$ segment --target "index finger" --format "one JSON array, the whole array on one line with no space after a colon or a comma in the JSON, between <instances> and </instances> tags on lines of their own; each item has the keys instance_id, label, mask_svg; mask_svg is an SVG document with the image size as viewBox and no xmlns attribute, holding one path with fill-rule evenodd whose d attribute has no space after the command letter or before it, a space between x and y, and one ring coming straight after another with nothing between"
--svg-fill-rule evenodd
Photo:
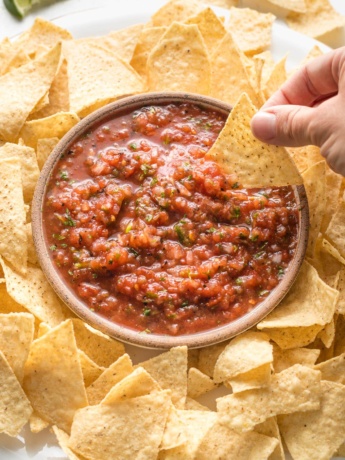
<instances>
[{"instance_id":1,"label":"index finger","mask_svg":"<svg viewBox=\"0 0 345 460\"><path fill-rule=\"evenodd\" d=\"M289 79L285 82L277 92L272 95L270 99L263 105L262 110L277 105L300 105L312 107L315 102L328 96L336 94L338 91L339 78L342 70L345 66L345 47L343 47L316 58L300 69Z\"/></svg>"}]
</instances>

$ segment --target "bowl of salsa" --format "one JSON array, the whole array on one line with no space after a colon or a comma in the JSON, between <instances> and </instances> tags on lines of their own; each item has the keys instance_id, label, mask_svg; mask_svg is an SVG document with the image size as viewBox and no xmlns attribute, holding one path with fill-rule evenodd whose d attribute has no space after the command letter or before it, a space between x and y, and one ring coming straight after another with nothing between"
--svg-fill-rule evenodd
<instances>
[{"instance_id":1,"label":"bowl of salsa","mask_svg":"<svg viewBox=\"0 0 345 460\"><path fill-rule=\"evenodd\" d=\"M198 95L173 93L152 93L122 99L103 108L86 117L61 140L45 164L35 193L32 216L34 241L42 268L56 292L77 316L115 338L144 347L168 348L183 344L194 348L225 340L255 325L279 303L292 285L303 259L308 235L308 209L303 186L244 188L235 175L223 173L222 167L206 155L221 131L231 110L230 106L214 99Z\"/></svg>"}]
</instances>

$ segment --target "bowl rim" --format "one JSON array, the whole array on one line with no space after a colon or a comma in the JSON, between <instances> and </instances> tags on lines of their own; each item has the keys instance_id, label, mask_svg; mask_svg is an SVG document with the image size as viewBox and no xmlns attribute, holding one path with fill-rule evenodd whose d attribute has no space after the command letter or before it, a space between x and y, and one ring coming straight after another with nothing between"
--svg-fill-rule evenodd
<instances>
[{"instance_id":1,"label":"bowl rim","mask_svg":"<svg viewBox=\"0 0 345 460\"><path fill-rule=\"evenodd\" d=\"M309 227L309 211L306 193L304 185L298 185L292 186L299 211L299 225L296 250L288 269L279 283L263 301L255 306L252 310L236 320L216 328L186 335L173 336L162 334L143 333L111 321L90 310L67 285L53 264L49 251L48 244L44 236L44 217L42 211L42 204L51 173L61 156L81 135L97 125L121 114L132 111L146 105L164 105L168 103L176 103L187 102L197 104L203 108L215 110L227 116L233 108L228 104L210 97L197 94L178 92L157 92L131 96L120 99L101 108L87 116L75 125L57 144L44 165L37 183L32 203L32 220L33 238L40 265L49 282L53 289L60 298L76 315L87 323L110 336L123 342L144 348L157 349L167 349L172 347L186 345L190 348L199 348L218 343L231 338L253 327L272 311L283 299L295 281L303 261L307 247Z\"/></svg>"}]
</instances>

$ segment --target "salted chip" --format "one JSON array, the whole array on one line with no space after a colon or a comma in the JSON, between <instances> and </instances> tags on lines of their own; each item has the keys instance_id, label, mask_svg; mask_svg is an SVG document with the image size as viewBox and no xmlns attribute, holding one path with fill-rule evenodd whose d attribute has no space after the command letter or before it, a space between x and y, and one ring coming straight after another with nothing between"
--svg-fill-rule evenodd
<instances>
[{"instance_id":1,"label":"salted chip","mask_svg":"<svg viewBox=\"0 0 345 460\"><path fill-rule=\"evenodd\" d=\"M67 63L66 59L61 59L60 65L56 74L53 80L49 91L46 96L48 100L46 105L44 105L41 109L36 111L30 115L29 120L41 118L45 118L51 115L61 112L69 112L69 99L68 78L68 74Z\"/></svg>"},{"instance_id":2,"label":"salted chip","mask_svg":"<svg viewBox=\"0 0 345 460\"><path fill-rule=\"evenodd\" d=\"M271 417L266 420L260 424L256 425L254 429L257 433L273 438L277 439L278 443L268 460L285 460L285 455L279 430L276 417Z\"/></svg>"},{"instance_id":3,"label":"salted chip","mask_svg":"<svg viewBox=\"0 0 345 460\"><path fill-rule=\"evenodd\" d=\"M314 369L321 371L322 380L326 380L336 382L345 385L345 353L342 354L326 361L324 361L314 366Z\"/></svg>"},{"instance_id":4,"label":"salted chip","mask_svg":"<svg viewBox=\"0 0 345 460\"><path fill-rule=\"evenodd\" d=\"M145 27L141 32L138 38L133 54L130 64L138 73L141 76L146 80L146 75L147 69L146 69L148 57L152 50L157 44L166 31L168 27Z\"/></svg>"},{"instance_id":5,"label":"salted chip","mask_svg":"<svg viewBox=\"0 0 345 460\"><path fill-rule=\"evenodd\" d=\"M324 54L323 52L318 45L314 45L310 50L304 59L301 64L301 67L305 65L317 57L318 57Z\"/></svg>"},{"instance_id":6,"label":"salted chip","mask_svg":"<svg viewBox=\"0 0 345 460\"><path fill-rule=\"evenodd\" d=\"M343 442L345 437L345 426L344 422L345 414L345 386L337 383L326 381L321 381L321 392L320 409L286 415L278 417L278 422L282 436L293 458L324 459L330 459Z\"/></svg>"},{"instance_id":7,"label":"salted chip","mask_svg":"<svg viewBox=\"0 0 345 460\"><path fill-rule=\"evenodd\" d=\"M217 162L226 173L236 174L240 183L245 187L255 187L297 185L302 184L302 179L286 150L284 148L265 144L255 138L252 133L250 127L250 122L256 111L256 110L246 94L243 94L232 110L223 129L206 156Z\"/></svg>"},{"instance_id":8,"label":"salted chip","mask_svg":"<svg viewBox=\"0 0 345 460\"><path fill-rule=\"evenodd\" d=\"M107 37L111 40L107 44L110 49L122 59L129 64L133 56L134 50L136 46L138 38L143 30L144 26L143 24L136 24L125 28L121 29L111 32Z\"/></svg>"},{"instance_id":9,"label":"salted chip","mask_svg":"<svg viewBox=\"0 0 345 460\"><path fill-rule=\"evenodd\" d=\"M221 343L202 348L199 353L198 368L200 371L212 378L213 378L215 365L220 355L224 350L228 343L228 342Z\"/></svg>"},{"instance_id":10,"label":"salted chip","mask_svg":"<svg viewBox=\"0 0 345 460\"><path fill-rule=\"evenodd\" d=\"M11 70L20 66L29 63L30 59L26 53L23 48L18 48L12 44L8 38L4 38L0 44L0 76L5 74Z\"/></svg>"},{"instance_id":11,"label":"salted chip","mask_svg":"<svg viewBox=\"0 0 345 460\"><path fill-rule=\"evenodd\" d=\"M208 7L203 10L195 16L190 18L185 21L186 24L193 24L197 25L202 35L206 45L206 47L210 53L216 48L226 33L226 30L223 24L217 15L213 11L212 9Z\"/></svg>"},{"instance_id":12,"label":"salted chip","mask_svg":"<svg viewBox=\"0 0 345 460\"><path fill-rule=\"evenodd\" d=\"M242 51L248 55L253 55L261 52L270 47L272 26L275 19L274 15L270 13L262 13L250 8L235 8L233 6L230 10L230 17L227 24L227 28L233 35L237 44Z\"/></svg>"},{"instance_id":13,"label":"salted chip","mask_svg":"<svg viewBox=\"0 0 345 460\"><path fill-rule=\"evenodd\" d=\"M121 97L142 92L143 90L143 84L141 79L135 71L125 62L116 56L113 52L93 44L88 43L69 41L64 42L63 52L67 60L68 70L68 78L70 105L70 111L78 114L78 116L83 117L108 103Z\"/></svg>"},{"instance_id":14,"label":"salted chip","mask_svg":"<svg viewBox=\"0 0 345 460\"><path fill-rule=\"evenodd\" d=\"M232 35L228 32L221 41L219 45L210 57L211 63L211 93L210 95L232 105L236 102L243 92L246 92L255 105L259 107L262 102L258 95L258 91L254 86L249 72L247 66L246 56L241 52L236 44Z\"/></svg>"},{"instance_id":15,"label":"salted chip","mask_svg":"<svg viewBox=\"0 0 345 460\"><path fill-rule=\"evenodd\" d=\"M326 166L324 161L320 161L309 168L302 174L304 185L306 190L309 208L309 219L310 223L309 228L309 237L306 255L312 258L314 257L315 245L321 226L322 219L326 208L326 198L325 194L326 186Z\"/></svg>"},{"instance_id":16,"label":"salted chip","mask_svg":"<svg viewBox=\"0 0 345 460\"><path fill-rule=\"evenodd\" d=\"M274 344L273 349L274 362L273 365L275 373L278 373L296 364L300 364L304 366L312 367L314 365L320 354L320 350L316 349L304 348L296 348L288 350L283 350Z\"/></svg>"},{"instance_id":17,"label":"salted chip","mask_svg":"<svg viewBox=\"0 0 345 460\"><path fill-rule=\"evenodd\" d=\"M307 146L297 147L292 147L286 148L292 158L298 169L300 173L302 173L309 168L322 160L324 160L320 152L320 148L316 146L311 145Z\"/></svg>"},{"instance_id":18,"label":"salted chip","mask_svg":"<svg viewBox=\"0 0 345 460\"><path fill-rule=\"evenodd\" d=\"M246 460L251 459L260 460L264 460L268 459L275 449L278 444L277 439L260 434L253 431L245 433L238 433L217 421L209 430L206 434L199 446L195 457L199 460L220 460L230 458L238 460Z\"/></svg>"},{"instance_id":19,"label":"salted chip","mask_svg":"<svg viewBox=\"0 0 345 460\"><path fill-rule=\"evenodd\" d=\"M108 367L126 352L123 344L113 339L92 327L79 319L74 318L72 319L76 342L79 349L83 351L97 364L102 367Z\"/></svg>"},{"instance_id":20,"label":"salted chip","mask_svg":"<svg viewBox=\"0 0 345 460\"><path fill-rule=\"evenodd\" d=\"M161 460L177 460L181 459L188 460L192 460L199 457L197 453L199 445L205 435L212 426L213 426L217 419L217 414L213 412L188 410L178 410L177 413L180 420L182 435L186 441L180 445L170 449L161 451L159 458Z\"/></svg>"},{"instance_id":21,"label":"salted chip","mask_svg":"<svg viewBox=\"0 0 345 460\"><path fill-rule=\"evenodd\" d=\"M43 46L49 49L54 46L59 42L63 40L69 40L73 38L71 34L66 30L53 23L42 18L36 18L31 28L18 37L14 44L18 47L23 47L31 57L35 55L38 49Z\"/></svg>"},{"instance_id":22,"label":"salted chip","mask_svg":"<svg viewBox=\"0 0 345 460\"><path fill-rule=\"evenodd\" d=\"M277 91L287 79L286 64L286 60L287 56L285 56L281 59L275 64L271 72L268 76L265 82L261 88L266 99L267 99Z\"/></svg>"},{"instance_id":23,"label":"salted chip","mask_svg":"<svg viewBox=\"0 0 345 460\"><path fill-rule=\"evenodd\" d=\"M27 223L25 227L26 227L27 240L28 256L28 262L33 265L38 266L39 266L38 258L37 257L37 253L34 245L32 233L32 227L31 223Z\"/></svg>"},{"instance_id":24,"label":"salted chip","mask_svg":"<svg viewBox=\"0 0 345 460\"><path fill-rule=\"evenodd\" d=\"M233 393L238 393L244 391L260 388L268 387L270 383L271 377L271 364L267 363L257 367L244 373L238 375L227 380L226 385L231 387Z\"/></svg>"},{"instance_id":25,"label":"salted chip","mask_svg":"<svg viewBox=\"0 0 345 460\"><path fill-rule=\"evenodd\" d=\"M343 176L336 173L328 167L326 167L326 192L325 190L326 198L327 206L326 206L321 226L321 232L324 234L332 218L336 211L340 197L341 188L342 184Z\"/></svg>"},{"instance_id":26,"label":"salted chip","mask_svg":"<svg viewBox=\"0 0 345 460\"><path fill-rule=\"evenodd\" d=\"M278 17L285 18L286 14L291 12L302 13L306 13L306 7L305 0L287 0L283 2L280 0L246 0L245 5L263 12L268 12L272 13Z\"/></svg>"},{"instance_id":27,"label":"salted chip","mask_svg":"<svg viewBox=\"0 0 345 460\"><path fill-rule=\"evenodd\" d=\"M273 362L273 351L272 346L269 342L269 338L267 335L260 332L254 332L248 331L231 340L219 357L216 363L214 371L214 380L216 383L220 383L259 367L265 364L269 364Z\"/></svg>"},{"instance_id":28,"label":"salted chip","mask_svg":"<svg viewBox=\"0 0 345 460\"><path fill-rule=\"evenodd\" d=\"M187 393L190 398L197 398L202 395L212 390L217 387L214 381L208 376L197 369L192 367L188 372L188 384L187 382L188 389Z\"/></svg>"},{"instance_id":29,"label":"salted chip","mask_svg":"<svg viewBox=\"0 0 345 460\"><path fill-rule=\"evenodd\" d=\"M91 460L99 460L100 458L128 460L139 458L143 460L149 460L157 458L164 430L171 405L169 392L163 391L111 404L104 404L93 406L89 406L76 412L71 431L71 435L68 445L73 451L86 457Z\"/></svg>"},{"instance_id":30,"label":"salted chip","mask_svg":"<svg viewBox=\"0 0 345 460\"><path fill-rule=\"evenodd\" d=\"M335 326L334 319L332 319L332 321L328 324L319 332L317 337L321 339L326 348L330 348L332 345L334 340L335 334Z\"/></svg>"},{"instance_id":31,"label":"salted chip","mask_svg":"<svg viewBox=\"0 0 345 460\"><path fill-rule=\"evenodd\" d=\"M183 434L183 425L181 420L176 409L172 403L164 431L163 436L160 447L160 450L172 449L188 441L184 432Z\"/></svg>"},{"instance_id":32,"label":"salted chip","mask_svg":"<svg viewBox=\"0 0 345 460\"><path fill-rule=\"evenodd\" d=\"M46 93L49 89L57 70L61 51L61 45L59 44L40 58L18 68L14 69L0 78L0 139L12 142L16 141L19 133L25 121L36 104Z\"/></svg>"},{"instance_id":33,"label":"salted chip","mask_svg":"<svg viewBox=\"0 0 345 460\"><path fill-rule=\"evenodd\" d=\"M185 410L189 410L206 411L210 411L212 410L208 407L191 398L187 396L185 406Z\"/></svg>"},{"instance_id":34,"label":"salted chip","mask_svg":"<svg viewBox=\"0 0 345 460\"><path fill-rule=\"evenodd\" d=\"M37 267L28 266L26 275L24 276L16 272L8 265L4 261L0 259L0 263L5 275L7 289L9 294L15 301L37 317L41 321L46 321L52 328L65 319L60 301L46 279L41 269Z\"/></svg>"},{"instance_id":35,"label":"salted chip","mask_svg":"<svg viewBox=\"0 0 345 460\"><path fill-rule=\"evenodd\" d=\"M342 268L339 272L338 282L337 284L337 288L339 292L339 296L338 301L336 308L336 312L339 314L345 315L345 268Z\"/></svg>"},{"instance_id":36,"label":"salted chip","mask_svg":"<svg viewBox=\"0 0 345 460\"><path fill-rule=\"evenodd\" d=\"M79 409L87 405L87 398L74 334L72 320L67 320L32 343L27 361L25 365L23 387L32 405L39 416L64 430L69 432L75 412Z\"/></svg>"},{"instance_id":37,"label":"salted chip","mask_svg":"<svg viewBox=\"0 0 345 460\"><path fill-rule=\"evenodd\" d=\"M21 169L21 176L23 189L23 193L24 201L27 203L31 202L39 175L39 170L35 152L32 148L21 145L10 143L5 143L0 149L0 158L9 158L18 156L20 161Z\"/></svg>"},{"instance_id":38,"label":"salted chip","mask_svg":"<svg viewBox=\"0 0 345 460\"><path fill-rule=\"evenodd\" d=\"M188 349L188 370L193 367L194 368L198 368L199 357L200 353L200 349Z\"/></svg>"},{"instance_id":39,"label":"salted chip","mask_svg":"<svg viewBox=\"0 0 345 460\"><path fill-rule=\"evenodd\" d=\"M185 91L202 94L209 95L210 91L210 81L211 69L207 49L201 33L196 25L190 25L174 22L167 30L153 49L148 58L147 63L147 83L149 91Z\"/></svg>"},{"instance_id":40,"label":"salted chip","mask_svg":"<svg viewBox=\"0 0 345 460\"><path fill-rule=\"evenodd\" d=\"M176 347L151 359L140 363L140 366L144 368L158 383L162 389L171 389L172 393L171 398L176 407L183 410L187 394L187 346L182 346L180 347Z\"/></svg>"},{"instance_id":41,"label":"salted chip","mask_svg":"<svg viewBox=\"0 0 345 460\"><path fill-rule=\"evenodd\" d=\"M0 395L0 432L14 437L18 435L22 428L27 422L32 412L32 408L29 401L19 383L15 375L5 357L3 353L0 350L0 386L1 390Z\"/></svg>"},{"instance_id":42,"label":"salted chip","mask_svg":"<svg viewBox=\"0 0 345 460\"><path fill-rule=\"evenodd\" d=\"M125 354L116 361L106 369L104 371L87 389L87 394L90 405L94 405L100 403L111 389L114 386L123 379L133 372L133 368L131 360L128 354Z\"/></svg>"},{"instance_id":43,"label":"salted chip","mask_svg":"<svg viewBox=\"0 0 345 460\"><path fill-rule=\"evenodd\" d=\"M30 426L30 430L31 432L36 434L39 433L45 429L49 426L49 422L48 422L44 420L35 412L33 412L30 417L29 422Z\"/></svg>"},{"instance_id":44,"label":"salted chip","mask_svg":"<svg viewBox=\"0 0 345 460\"><path fill-rule=\"evenodd\" d=\"M24 205L22 186L21 163L18 155L7 158L0 158L0 200L1 204L0 209L0 256L4 257L19 272L25 274L27 265L27 237L25 228L26 216Z\"/></svg>"},{"instance_id":45,"label":"salted chip","mask_svg":"<svg viewBox=\"0 0 345 460\"><path fill-rule=\"evenodd\" d=\"M0 349L4 355L18 380L21 383L23 379L24 367L25 362L29 353L29 349L34 336L34 316L28 313L12 313L8 314L0 314Z\"/></svg>"},{"instance_id":46,"label":"salted chip","mask_svg":"<svg viewBox=\"0 0 345 460\"><path fill-rule=\"evenodd\" d=\"M79 359L81 367L84 380L85 386L86 387L92 384L102 373L105 369L104 368L99 366L81 350L78 350Z\"/></svg>"},{"instance_id":47,"label":"salted chip","mask_svg":"<svg viewBox=\"0 0 345 460\"><path fill-rule=\"evenodd\" d=\"M239 432L249 431L256 425L275 415L319 409L320 405L320 386L321 372L297 364L279 373L272 376L270 387L228 395L221 398L217 399L217 409L219 413L220 423L225 425Z\"/></svg>"},{"instance_id":48,"label":"salted chip","mask_svg":"<svg viewBox=\"0 0 345 460\"><path fill-rule=\"evenodd\" d=\"M53 138L48 138L38 139L36 150L38 166L41 171L44 165L44 164L48 158L59 141L59 138L55 137L51 137Z\"/></svg>"},{"instance_id":49,"label":"salted chip","mask_svg":"<svg viewBox=\"0 0 345 460\"><path fill-rule=\"evenodd\" d=\"M343 27L345 23L345 18L338 13L337 13L328 0L305 0L307 10L304 14L293 13L287 14L286 21L291 28L303 34L322 40L326 34L334 32L338 29Z\"/></svg>"},{"instance_id":50,"label":"salted chip","mask_svg":"<svg viewBox=\"0 0 345 460\"><path fill-rule=\"evenodd\" d=\"M67 456L69 460L83 460L84 458L85 457L79 456L78 456L70 449L68 445L70 437L67 433L60 429L56 426L53 426L52 429L54 433L55 434L59 445L63 451Z\"/></svg>"},{"instance_id":51,"label":"salted chip","mask_svg":"<svg viewBox=\"0 0 345 460\"><path fill-rule=\"evenodd\" d=\"M282 328L293 327L305 327L317 325L323 326L327 324L332 320L339 294L337 290L331 288L321 280L315 268L306 261L304 261L299 274L293 286L287 295L272 313L271 313L262 321L257 325L258 329Z\"/></svg>"},{"instance_id":52,"label":"salted chip","mask_svg":"<svg viewBox=\"0 0 345 460\"><path fill-rule=\"evenodd\" d=\"M342 256L345 257L344 231L345 213L345 201L343 198L339 203L335 213L332 218L326 231L326 236L330 241L337 249Z\"/></svg>"},{"instance_id":53,"label":"salted chip","mask_svg":"<svg viewBox=\"0 0 345 460\"><path fill-rule=\"evenodd\" d=\"M0 282L0 312L1 314L16 313L22 312L27 313L27 309L26 309L19 304L8 294L5 281L3 278Z\"/></svg>"},{"instance_id":54,"label":"salted chip","mask_svg":"<svg viewBox=\"0 0 345 460\"><path fill-rule=\"evenodd\" d=\"M152 16L151 21L152 25L156 27L159 26L169 26L174 21L182 22L188 19L189 17L194 16L204 9L204 5L200 2L196 0L170 0Z\"/></svg>"},{"instance_id":55,"label":"salted chip","mask_svg":"<svg viewBox=\"0 0 345 460\"><path fill-rule=\"evenodd\" d=\"M41 119L27 121L23 126L20 132L20 136L24 141L26 145L36 148L38 140L44 138L58 137L59 138L63 137L71 128L77 124L80 120L77 114L72 112L60 112Z\"/></svg>"},{"instance_id":56,"label":"salted chip","mask_svg":"<svg viewBox=\"0 0 345 460\"><path fill-rule=\"evenodd\" d=\"M281 348L285 350L290 349L307 346L315 340L318 334L323 328L323 326L317 325L311 325L313 326L302 327L298 327L274 328L266 329L265 332L270 338L273 341Z\"/></svg>"}]
</instances>

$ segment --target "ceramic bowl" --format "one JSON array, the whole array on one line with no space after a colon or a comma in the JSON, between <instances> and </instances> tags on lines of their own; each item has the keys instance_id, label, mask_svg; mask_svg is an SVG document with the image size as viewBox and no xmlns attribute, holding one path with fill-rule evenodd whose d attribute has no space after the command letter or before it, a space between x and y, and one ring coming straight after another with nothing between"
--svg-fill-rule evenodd
<instances>
[{"instance_id":1,"label":"ceramic bowl","mask_svg":"<svg viewBox=\"0 0 345 460\"><path fill-rule=\"evenodd\" d=\"M215 110L227 116L232 109L229 105L215 99L194 94L176 93L148 93L121 99L94 112L82 120L61 139L46 162L40 176L35 193L32 208L32 219L34 242L42 269L53 288L58 295L77 316L94 327L115 338L141 347L165 349L181 345L186 345L191 348L197 348L217 343L235 336L254 326L275 308L287 293L294 282L304 258L307 244L309 223L308 206L305 190L303 185L293 187L299 211L299 226L297 247L289 268L277 287L260 303L250 312L232 322L213 329L187 335L174 336L155 334L145 334L115 323L90 310L82 300L66 285L52 261L49 252L48 244L44 236L44 217L41 211L48 181L51 173L62 154L82 135L98 124L124 113L132 111L147 105L160 105L172 102L188 102L196 104L206 109Z\"/></svg>"}]
</instances>

